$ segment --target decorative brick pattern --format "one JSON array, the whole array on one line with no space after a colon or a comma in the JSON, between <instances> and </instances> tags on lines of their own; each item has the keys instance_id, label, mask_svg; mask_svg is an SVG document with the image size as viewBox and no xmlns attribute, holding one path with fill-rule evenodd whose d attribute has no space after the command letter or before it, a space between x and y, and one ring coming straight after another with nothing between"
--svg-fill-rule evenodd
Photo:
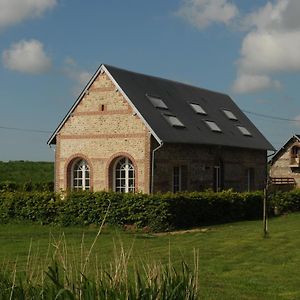
<instances>
[{"instance_id":1,"label":"decorative brick pattern","mask_svg":"<svg viewBox=\"0 0 300 300\"><path fill-rule=\"evenodd\" d=\"M150 134L148 130L141 120L134 114L130 106L104 72L98 76L74 111L61 129L57 136L56 155L56 183L55 187L57 191L66 190L70 187L70 167L75 158L81 157L88 161L91 168L91 186L94 191L105 190L109 190L112 186L110 172L110 167L113 163L114 158L119 157L122 153L131 159L135 167L136 179L135 177L136 190L149 193L150 167Z\"/></svg>"}]
</instances>

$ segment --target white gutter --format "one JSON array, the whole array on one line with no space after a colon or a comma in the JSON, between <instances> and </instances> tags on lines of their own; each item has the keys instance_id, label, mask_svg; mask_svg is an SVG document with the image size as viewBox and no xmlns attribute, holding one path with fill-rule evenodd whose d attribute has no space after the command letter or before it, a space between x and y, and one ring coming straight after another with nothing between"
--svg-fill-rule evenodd
<instances>
[{"instance_id":1,"label":"white gutter","mask_svg":"<svg viewBox=\"0 0 300 300\"><path fill-rule=\"evenodd\" d=\"M153 194L154 188L154 168L155 156L155 152L161 148L162 148L163 144L162 140L160 144L160 145L154 149L153 148L152 154L152 158L151 173L151 194Z\"/></svg>"}]
</instances>

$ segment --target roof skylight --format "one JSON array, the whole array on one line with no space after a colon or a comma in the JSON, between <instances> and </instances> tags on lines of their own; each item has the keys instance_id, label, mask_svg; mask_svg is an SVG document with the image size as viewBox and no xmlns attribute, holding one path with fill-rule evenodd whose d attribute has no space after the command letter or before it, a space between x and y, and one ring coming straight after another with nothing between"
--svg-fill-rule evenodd
<instances>
[{"instance_id":1,"label":"roof skylight","mask_svg":"<svg viewBox=\"0 0 300 300\"><path fill-rule=\"evenodd\" d=\"M178 127L185 127L183 123L175 116L171 115L165 115L164 113L164 116L171 126Z\"/></svg>"},{"instance_id":2,"label":"roof skylight","mask_svg":"<svg viewBox=\"0 0 300 300\"><path fill-rule=\"evenodd\" d=\"M190 105L195 112L199 114L207 115L206 111L201 107L201 105L194 103L190 103Z\"/></svg>"},{"instance_id":3,"label":"roof skylight","mask_svg":"<svg viewBox=\"0 0 300 300\"><path fill-rule=\"evenodd\" d=\"M224 114L229 118L227 119L234 120L239 120L237 118L232 111L225 109L223 109Z\"/></svg>"},{"instance_id":4,"label":"roof skylight","mask_svg":"<svg viewBox=\"0 0 300 300\"><path fill-rule=\"evenodd\" d=\"M161 98L154 96L146 95L147 97L153 105L154 107L162 109L168 109L167 105L165 103Z\"/></svg>"},{"instance_id":5,"label":"roof skylight","mask_svg":"<svg viewBox=\"0 0 300 300\"><path fill-rule=\"evenodd\" d=\"M252 135L249 131L248 129L243 126L237 126L237 127L243 135L248 136L252 136Z\"/></svg>"},{"instance_id":6,"label":"roof skylight","mask_svg":"<svg viewBox=\"0 0 300 300\"><path fill-rule=\"evenodd\" d=\"M212 131L217 132L222 132L221 128L213 121L211 121L205 120L205 122Z\"/></svg>"}]
</instances>

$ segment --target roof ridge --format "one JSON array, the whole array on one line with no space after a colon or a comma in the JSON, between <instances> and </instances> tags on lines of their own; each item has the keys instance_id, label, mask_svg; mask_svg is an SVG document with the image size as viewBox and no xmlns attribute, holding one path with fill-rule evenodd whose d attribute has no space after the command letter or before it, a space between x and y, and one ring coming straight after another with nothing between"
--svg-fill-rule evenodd
<instances>
[{"instance_id":1,"label":"roof ridge","mask_svg":"<svg viewBox=\"0 0 300 300\"><path fill-rule=\"evenodd\" d=\"M186 86L198 89L205 91L227 96L229 97L230 96L226 93L217 91L210 89L208 89L191 84L176 80L166 78L158 76L152 75L147 74L130 70L122 68L117 67L112 65L106 64L101 64L103 65L107 68L113 68L118 70L127 72L138 75L140 76L140 75L153 78L156 79L183 85Z\"/></svg>"}]
</instances>

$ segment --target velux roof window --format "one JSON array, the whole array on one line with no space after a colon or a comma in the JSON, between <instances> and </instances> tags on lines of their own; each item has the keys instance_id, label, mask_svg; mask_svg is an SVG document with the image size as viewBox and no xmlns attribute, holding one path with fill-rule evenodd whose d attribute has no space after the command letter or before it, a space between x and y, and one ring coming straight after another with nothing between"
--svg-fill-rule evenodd
<instances>
[{"instance_id":1,"label":"velux roof window","mask_svg":"<svg viewBox=\"0 0 300 300\"><path fill-rule=\"evenodd\" d=\"M210 129L215 132L222 132L221 128L213 121L211 121L205 120L205 122Z\"/></svg>"},{"instance_id":2,"label":"velux roof window","mask_svg":"<svg viewBox=\"0 0 300 300\"><path fill-rule=\"evenodd\" d=\"M165 119L168 121L171 126L176 127L185 127L183 123L175 116L171 115L166 115L164 114Z\"/></svg>"},{"instance_id":3,"label":"velux roof window","mask_svg":"<svg viewBox=\"0 0 300 300\"><path fill-rule=\"evenodd\" d=\"M196 113L205 115L207 114L205 110L201 107L201 105L194 103L190 103L190 105L192 108Z\"/></svg>"},{"instance_id":4,"label":"velux roof window","mask_svg":"<svg viewBox=\"0 0 300 300\"><path fill-rule=\"evenodd\" d=\"M252 136L252 135L249 131L248 129L243 126L237 126L237 127L243 135L248 136Z\"/></svg>"},{"instance_id":5,"label":"velux roof window","mask_svg":"<svg viewBox=\"0 0 300 300\"><path fill-rule=\"evenodd\" d=\"M227 119L234 120L239 120L237 118L232 111L225 109L223 109L224 114L229 118Z\"/></svg>"},{"instance_id":6,"label":"velux roof window","mask_svg":"<svg viewBox=\"0 0 300 300\"><path fill-rule=\"evenodd\" d=\"M150 101L154 107L162 109L168 109L168 108L164 101L159 97L153 96L149 96L151 95L146 94L147 97Z\"/></svg>"}]
</instances>

